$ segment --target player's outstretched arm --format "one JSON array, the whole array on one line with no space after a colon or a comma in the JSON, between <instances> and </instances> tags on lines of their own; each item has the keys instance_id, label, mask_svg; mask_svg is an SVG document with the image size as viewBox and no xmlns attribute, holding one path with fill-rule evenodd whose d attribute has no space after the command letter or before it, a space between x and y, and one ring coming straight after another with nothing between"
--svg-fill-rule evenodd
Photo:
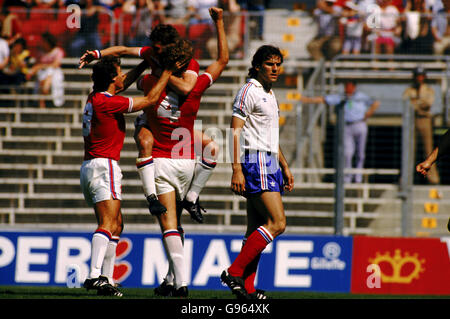
<instances>
[{"instance_id":1,"label":"player's outstretched arm","mask_svg":"<svg viewBox=\"0 0 450 319\"><path fill-rule=\"evenodd\" d=\"M100 59L101 57L111 55L120 57L126 55L137 57L139 57L141 47L135 47L117 46L113 46L102 50L88 50L84 53L80 59L79 64L80 69L91 62L96 59Z\"/></svg>"},{"instance_id":2,"label":"player's outstretched arm","mask_svg":"<svg viewBox=\"0 0 450 319\"><path fill-rule=\"evenodd\" d=\"M229 59L229 53L226 35L224 26L223 15L223 9L215 7L211 7L209 10L212 20L214 21L217 32L217 36L218 56L216 60L205 70L212 76L213 82L217 79L225 68L228 63Z\"/></svg>"},{"instance_id":3,"label":"player's outstretched arm","mask_svg":"<svg viewBox=\"0 0 450 319\"><path fill-rule=\"evenodd\" d=\"M424 176L426 176L428 173L433 164L435 163L438 157L439 151L439 147L436 147L433 151L423 162L419 163L416 167L416 171Z\"/></svg>"},{"instance_id":4,"label":"player's outstretched arm","mask_svg":"<svg viewBox=\"0 0 450 319\"><path fill-rule=\"evenodd\" d=\"M117 94L121 92L126 90L129 86L137 80L146 69L148 67L148 63L146 61L142 61L140 64L128 72L125 76L124 82L124 86L121 90L117 90L116 93Z\"/></svg>"},{"instance_id":5,"label":"player's outstretched arm","mask_svg":"<svg viewBox=\"0 0 450 319\"><path fill-rule=\"evenodd\" d=\"M164 70L159 78L157 82L148 93L146 96L133 98L133 108L132 112L136 112L149 107L156 105L162 93L166 87L168 83L169 79L172 74L172 70Z\"/></svg>"},{"instance_id":6,"label":"player's outstretched arm","mask_svg":"<svg viewBox=\"0 0 450 319\"><path fill-rule=\"evenodd\" d=\"M450 155L450 130L449 128L440 139L440 143L424 161L420 163L416 166L416 171L422 175L426 176L431 167L434 163L442 158L442 157Z\"/></svg>"}]
</instances>

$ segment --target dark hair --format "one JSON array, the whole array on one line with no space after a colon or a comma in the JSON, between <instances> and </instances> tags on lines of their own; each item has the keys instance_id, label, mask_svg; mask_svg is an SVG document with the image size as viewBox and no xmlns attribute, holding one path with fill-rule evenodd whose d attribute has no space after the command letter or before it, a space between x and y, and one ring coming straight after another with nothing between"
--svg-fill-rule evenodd
<instances>
[{"instance_id":1,"label":"dark hair","mask_svg":"<svg viewBox=\"0 0 450 319\"><path fill-rule=\"evenodd\" d=\"M192 43L188 40L184 39L180 39L175 43L167 46L163 50L160 61L162 65L166 68L173 68L173 67L177 61L183 61L188 60L190 61L193 57L193 48ZM178 76L185 72L189 64L186 64L183 68L177 71L174 75Z\"/></svg>"},{"instance_id":2,"label":"dark hair","mask_svg":"<svg viewBox=\"0 0 450 319\"><path fill-rule=\"evenodd\" d=\"M27 44L25 39L23 38L18 38L13 42L12 46L17 45L15 44L19 44L22 45L23 49L26 49L27 48Z\"/></svg>"},{"instance_id":3,"label":"dark hair","mask_svg":"<svg viewBox=\"0 0 450 319\"><path fill-rule=\"evenodd\" d=\"M110 56L105 56L98 61L93 67L93 71L91 77L94 83L93 92L99 92L107 90L109 86L114 80L113 80L117 75L117 66L120 66L120 60L118 57Z\"/></svg>"},{"instance_id":4,"label":"dark hair","mask_svg":"<svg viewBox=\"0 0 450 319\"><path fill-rule=\"evenodd\" d=\"M165 24L158 24L153 28L149 37L152 42L158 42L162 44L163 45L174 43L180 38L178 31L171 25Z\"/></svg>"},{"instance_id":5,"label":"dark hair","mask_svg":"<svg viewBox=\"0 0 450 319\"><path fill-rule=\"evenodd\" d=\"M49 43L50 47L52 48L56 47L57 43L56 37L50 33L48 32L46 32L42 34L42 39L48 43Z\"/></svg>"},{"instance_id":6,"label":"dark hair","mask_svg":"<svg viewBox=\"0 0 450 319\"><path fill-rule=\"evenodd\" d=\"M415 78L420 75L426 76L426 72L424 68L420 66L418 67L416 67L413 71L413 77Z\"/></svg>"},{"instance_id":7,"label":"dark hair","mask_svg":"<svg viewBox=\"0 0 450 319\"><path fill-rule=\"evenodd\" d=\"M264 45L260 47L259 47L255 54L253 55L252 62L251 61L252 66L249 70L248 76L251 78L256 78L258 72L255 68L262 66L263 62L274 56L276 56L280 57L281 61L282 64L283 62L283 56L279 48L276 47L271 45Z\"/></svg>"}]
</instances>

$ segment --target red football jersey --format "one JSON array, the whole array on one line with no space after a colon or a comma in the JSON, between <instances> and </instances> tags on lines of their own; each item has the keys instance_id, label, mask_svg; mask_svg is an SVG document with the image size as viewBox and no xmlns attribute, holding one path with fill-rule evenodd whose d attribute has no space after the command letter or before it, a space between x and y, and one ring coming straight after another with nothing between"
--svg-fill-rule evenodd
<instances>
[{"instance_id":1,"label":"red football jersey","mask_svg":"<svg viewBox=\"0 0 450 319\"><path fill-rule=\"evenodd\" d=\"M125 135L125 120L123 114L131 112L133 107L133 99L121 96L114 96L107 92L93 92L88 97L86 105L83 114L83 133L85 149L84 161L94 158L109 158L118 161L120 158L120 153L123 146Z\"/></svg>"},{"instance_id":2,"label":"red football jersey","mask_svg":"<svg viewBox=\"0 0 450 319\"><path fill-rule=\"evenodd\" d=\"M153 49L149 46L146 46L141 48L139 53L140 57L146 61L150 66L151 69L154 70L162 67L161 66L159 62L156 58L155 58ZM198 74L200 69L199 64L196 60L192 59L191 59L185 72Z\"/></svg>"},{"instance_id":3,"label":"red football jersey","mask_svg":"<svg viewBox=\"0 0 450 319\"><path fill-rule=\"evenodd\" d=\"M198 77L196 84L188 96L178 96L174 91L167 87L161 96L158 105L153 108L147 110L147 122L154 136L153 153L154 158L195 159L193 129L198 110L200 106L200 101L203 93L212 83L212 78L207 72ZM158 78L152 75L147 75L142 78L141 86L146 94L148 93L158 80Z\"/></svg>"}]
</instances>

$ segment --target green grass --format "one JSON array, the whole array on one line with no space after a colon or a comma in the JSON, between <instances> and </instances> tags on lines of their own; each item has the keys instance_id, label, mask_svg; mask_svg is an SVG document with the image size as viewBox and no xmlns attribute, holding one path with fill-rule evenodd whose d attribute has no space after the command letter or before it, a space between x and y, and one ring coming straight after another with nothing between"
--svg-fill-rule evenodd
<instances>
[{"instance_id":1,"label":"green grass","mask_svg":"<svg viewBox=\"0 0 450 319\"><path fill-rule=\"evenodd\" d=\"M83 288L49 287L23 286L0 286L0 299L95 299L106 299L110 298L97 296L95 291L87 291ZM395 295L379 295L375 294L371 295L343 293L296 292L277 292L267 292L268 296L274 299L437 299L450 299L450 296L443 296ZM189 299L234 299L234 296L228 290L190 290ZM161 297L154 295L153 288L143 289L145 288L120 288L124 295L122 299L161 299Z\"/></svg>"}]
</instances>

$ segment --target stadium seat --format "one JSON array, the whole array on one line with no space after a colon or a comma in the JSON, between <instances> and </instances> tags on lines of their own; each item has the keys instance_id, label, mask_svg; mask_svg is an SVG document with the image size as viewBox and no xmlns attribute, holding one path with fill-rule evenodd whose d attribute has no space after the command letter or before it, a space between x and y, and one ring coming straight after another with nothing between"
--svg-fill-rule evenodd
<instances>
[{"instance_id":1,"label":"stadium seat","mask_svg":"<svg viewBox=\"0 0 450 319\"><path fill-rule=\"evenodd\" d=\"M186 31L187 29L185 25L183 24L174 24L173 26L178 32L181 38L185 38L186 36Z\"/></svg>"},{"instance_id":2,"label":"stadium seat","mask_svg":"<svg viewBox=\"0 0 450 319\"><path fill-rule=\"evenodd\" d=\"M21 21L23 21L27 19L27 13L25 8L24 7L16 6L10 6L9 8L10 12L15 14L19 19Z\"/></svg>"},{"instance_id":3,"label":"stadium seat","mask_svg":"<svg viewBox=\"0 0 450 319\"><path fill-rule=\"evenodd\" d=\"M187 31L189 40L192 41L194 49L194 59L200 59L204 58L204 54L206 53L205 46L206 48L206 42L212 35L211 24L201 23L199 24L193 24L189 25Z\"/></svg>"},{"instance_id":4,"label":"stadium seat","mask_svg":"<svg viewBox=\"0 0 450 319\"><path fill-rule=\"evenodd\" d=\"M46 31L47 31L47 24L40 21L32 20L27 20L22 22L22 34L27 35L40 35Z\"/></svg>"},{"instance_id":5,"label":"stadium seat","mask_svg":"<svg viewBox=\"0 0 450 319\"><path fill-rule=\"evenodd\" d=\"M106 14L99 14L99 19L98 30L101 40L101 41L104 46L108 46L111 36L111 21L110 17Z\"/></svg>"},{"instance_id":6,"label":"stadium seat","mask_svg":"<svg viewBox=\"0 0 450 319\"><path fill-rule=\"evenodd\" d=\"M202 23L198 24L192 24L188 26L188 38L193 41L205 40L205 41L212 35L211 26L210 24Z\"/></svg>"}]
</instances>

